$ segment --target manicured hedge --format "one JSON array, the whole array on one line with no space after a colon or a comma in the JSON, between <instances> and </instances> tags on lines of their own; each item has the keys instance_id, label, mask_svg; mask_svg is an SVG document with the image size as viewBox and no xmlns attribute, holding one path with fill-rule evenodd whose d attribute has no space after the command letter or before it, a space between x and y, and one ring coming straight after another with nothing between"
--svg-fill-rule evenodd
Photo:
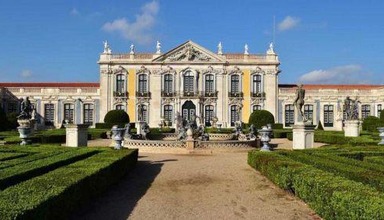
<instances>
[{"instance_id":1,"label":"manicured hedge","mask_svg":"<svg viewBox=\"0 0 384 220\"><path fill-rule=\"evenodd\" d=\"M384 166L384 156L366 156L368 157L364 157L364 161L366 161L370 163L378 164L379 165Z\"/></svg>"},{"instance_id":2,"label":"manicured hedge","mask_svg":"<svg viewBox=\"0 0 384 220\"><path fill-rule=\"evenodd\" d=\"M384 209L382 208L384 203L384 194L369 186L336 175L293 160L281 155L274 153L268 153L257 151L253 151L248 153L248 164L258 170L278 185L284 189L289 190L309 204L317 213L325 219L384 219Z\"/></svg>"},{"instance_id":3,"label":"manicured hedge","mask_svg":"<svg viewBox=\"0 0 384 220\"><path fill-rule=\"evenodd\" d=\"M37 176L38 176L53 170L59 167L67 165L86 158L91 156L98 152L95 150L91 150L84 148L78 148L66 152L42 159L20 164L15 166L3 169L0 173L0 189L3 189L7 187Z\"/></svg>"},{"instance_id":4,"label":"manicured hedge","mask_svg":"<svg viewBox=\"0 0 384 220\"><path fill-rule=\"evenodd\" d=\"M69 213L82 204L86 203L97 195L106 190L110 186L115 183L133 167L137 163L138 150L125 150L115 151L110 149L106 149L93 156L77 162L57 169L45 174L23 182L19 184L9 187L0 193L0 219L66 219Z\"/></svg>"},{"instance_id":5,"label":"manicured hedge","mask_svg":"<svg viewBox=\"0 0 384 220\"><path fill-rule=\"evenodd\" d=\"M289 133L292 134L292 130L290 129L273 129L273 138L287 138L287 137Z\"/></svg>"},{"instance_id":6,"label":"manicured hedge","mask_svg":"<svg viewBox=\"0 0 384 220\"><path fill-rule=\"evenodd\" d=\"M256 110L252 112L249 118L249 124L253 124L257 129L261 129L262 127L268 125L266 124L271 124L271 125L275 123L273 114L270 112L266 110Z\"/></svg>"},{"instance_id":7,"label":"manicured hedge","mask_svg":"<svg viewBox=\"0 0 384 220\"><path fill-rule=\"evenodd\" d=\"M17 158L23 157L28 155L27 153L23 153L7 152L0 152L0 162L2 161L11 160Z\"/></svg>"},{"instance_id":8,"label":"manicured hedge","mask_svg":"<svg viewBox=\"0 0 384 220\"><path fill-rule=\"evenodd\" d=\"M340 157L334 158L334 156L330 154L325 155L319 154L309 154L305 152L301 152L295 151L296 152L287 153L284 155L296 161L307 164L319 169L356 181L364 183L376 188L384 193L384 168L377 167L370 165L366 162L349 159Z\"/></svg>"}]
</instances>

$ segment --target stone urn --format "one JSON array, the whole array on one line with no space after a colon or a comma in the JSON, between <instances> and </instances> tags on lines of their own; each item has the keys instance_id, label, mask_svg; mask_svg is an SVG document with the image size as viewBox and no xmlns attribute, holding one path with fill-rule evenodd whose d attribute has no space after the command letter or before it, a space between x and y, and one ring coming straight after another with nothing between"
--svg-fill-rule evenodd
<instances>
[{"instance_id":1,"label":"stone urn","mask_svg":"<svg viewBox=\"0 0 384 220\"><path fill-rule=\"evenodd\" d=\"M381 139L381 141L377 144L380 145L384 145L384 127L378 127L377 130L381 133L379 135Z\"/></svg>"},{"instance_id":2,"label":"stone urn","mask_svg":"<svg viewBox=\"0 0 384 220\"><path fill-rule=\"evenodd\" d=\"M272 132L272 129L268 128L267 126L263 126L261 130L260 128L258 131L261 137L260 136L260 140L263 145L261 149L261 151L271 151L271 149L269 145L269 143L271 140L270 136Z\"/></svg>"},{"instance_id":3,"label":"stone urn","mask_svg":"<svg viewBox=\"0 0 384 220\"><path fill-rule=\"evenodd\" d=\"M116 126L113 126L111 130L112 134L112 138L115 142L114 150L115 149L122 149L122 142L124 138L124 136L125 128L119 128L115 125Z\"/></svg>"},{"instance_id":4,"label":"stone urn","mask_svg":"<svg viewBox=\"0 0 384 220\"><path fill-rule=\"evenodd\" d=\"M29 138L32 132L31 123L29 119L20 119L18 120L17 120L20 126L18 127L17 127L21 141L20 145L27 145L31 144Z\"/></svg>"}]
</instances>

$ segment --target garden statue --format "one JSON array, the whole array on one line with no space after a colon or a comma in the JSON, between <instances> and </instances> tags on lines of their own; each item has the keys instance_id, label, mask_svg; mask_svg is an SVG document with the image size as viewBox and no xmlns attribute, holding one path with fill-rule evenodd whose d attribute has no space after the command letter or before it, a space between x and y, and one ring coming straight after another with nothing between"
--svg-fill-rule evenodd
<instances>
[{"instance_id":1,"label":"garden statue","mask_svg":"<svg viewBox=\"0 0 384 220\"><path fill-rule=\"evenodd\" d=\"M125 126L125 129L124 138L129 139L131 139L130 129L130 125L128 122Z\"/></svg>"},{"instance_id":2,"label":"garden statue","mask_svg":"<svg viewBox=\"0 0 384 220\"><path fill-rule=\"evenodd\" d=\"M254 124L250 124L252 125L249 127L248 139L251 140L256 140L256 129Z\"/></svg>"},{"instance_id":3,"label":"garden statue","mask_svg":"<svg viewBox=\"0 0 384 220\"><path fill-rule=\"evenodd\" d=\"M294 104L298 113L300 114L301 118L302 121L306 122L307 120L305 116L302 107L303 109L305 95L305 91L302 87L304 86L301 84L299 84L297 89L296 92L296 97L293 104Z\"/></svg>"},{"instance_id":4,"label":"garden statue","mask_svg":"<svg viewBox=\"0 0 384 220\"><path fill-rule=\"evenodd\" d=\"M358 120L358 102L355 98L355 100L352 100L348 95L344 101L344 111L346 114L346 120Z\"/></svg>"},{"instance_id":5,"label":"garden statue","mask_svg":"<svg viewBox=\"0 0 384 220\"><path fill-rule=\"evenodd\" d=\"M18 117L18 119L31 119L31 114L33 110L31 104L29 100L29 97L26 97L24 101L24 99L21 99L20 113Z\"/></svg>"},{"instance_id":6,"label":"garden statue","mask_svg":"<svg viewBox=\"0 0 384 220\"><path fill-rule=\"evenodd\" d=\"M143 121L144 107L143 105L138 105L138 118L139 122Z\"/></svg>"},{"instance_id":7,"label":"garden statue","mask_svg":"<svg viewBox=\"0 0 384 220\"><path fill-rule=\"evenodd\" d=\"M141 133L142 135L142 139L147 140L147 134L150 133L150 129L148 124L147 123L143 123L145 124L141 127L142 131Z\"/></svg>"}]
</instances>

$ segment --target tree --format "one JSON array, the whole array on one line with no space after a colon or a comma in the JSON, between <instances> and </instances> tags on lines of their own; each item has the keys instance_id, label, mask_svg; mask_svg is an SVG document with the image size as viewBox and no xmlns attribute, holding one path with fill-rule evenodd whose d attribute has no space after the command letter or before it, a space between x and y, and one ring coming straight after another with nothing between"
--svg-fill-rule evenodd
<instances>
[{"instance_id":1,"label":"tree","mask_svg":"<svg viewBox=\"0 0 384 220\"><path fill-rule=\"evenodd\" d=\"M266 110L255 110L250 116L249 120L249 124L253 124L256 128L256 129L260 129L263 127L261 126L265 126L268 124L274 124L274 117L272 113Z\"/></svg>"}]
</instances>

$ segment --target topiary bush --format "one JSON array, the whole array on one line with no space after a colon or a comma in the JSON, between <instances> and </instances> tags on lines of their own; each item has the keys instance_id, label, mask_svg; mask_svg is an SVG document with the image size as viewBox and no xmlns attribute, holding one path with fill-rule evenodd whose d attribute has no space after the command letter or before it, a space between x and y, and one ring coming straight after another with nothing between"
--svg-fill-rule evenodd
<instances>
[{"instance_id":1,"label":"topiary bush","mask_svg":"<svg viewBox=\"0 0 384 220\"><path fill-rule=\"evenodd\" d=\"M106 114L104 118L104 122L110 124L115 124L128 123L130 122L128 114L123 110L111 110Z\"/></svg>"},{"instance_id":2,"label":"topiary bush","mask_svg":"<svg viewBox=\"0 0 384 220\"><path fill-rule=\"evenodd\" d=\"M383 127L384 125L384 121L380 120L380 118L373 116L368 116L363 120L362 129L368 131L372 132L376 132L377 131L377 127Z\"/></svg>"},{"instance_id":3,"label":"topiary bush","mask_svg":"<svg viewBox=\"0 0 384 220\"><path fill-rule=\"evenodd\" d=\"M275 123L274 118L274 116L269 111L265 110L255 110L250 116L249 120L249 124L253 124L256 128L257 129L261 129L262 126L266 126L267 124L271 124L271 125Z\"/></svg>"}]
</instances>

